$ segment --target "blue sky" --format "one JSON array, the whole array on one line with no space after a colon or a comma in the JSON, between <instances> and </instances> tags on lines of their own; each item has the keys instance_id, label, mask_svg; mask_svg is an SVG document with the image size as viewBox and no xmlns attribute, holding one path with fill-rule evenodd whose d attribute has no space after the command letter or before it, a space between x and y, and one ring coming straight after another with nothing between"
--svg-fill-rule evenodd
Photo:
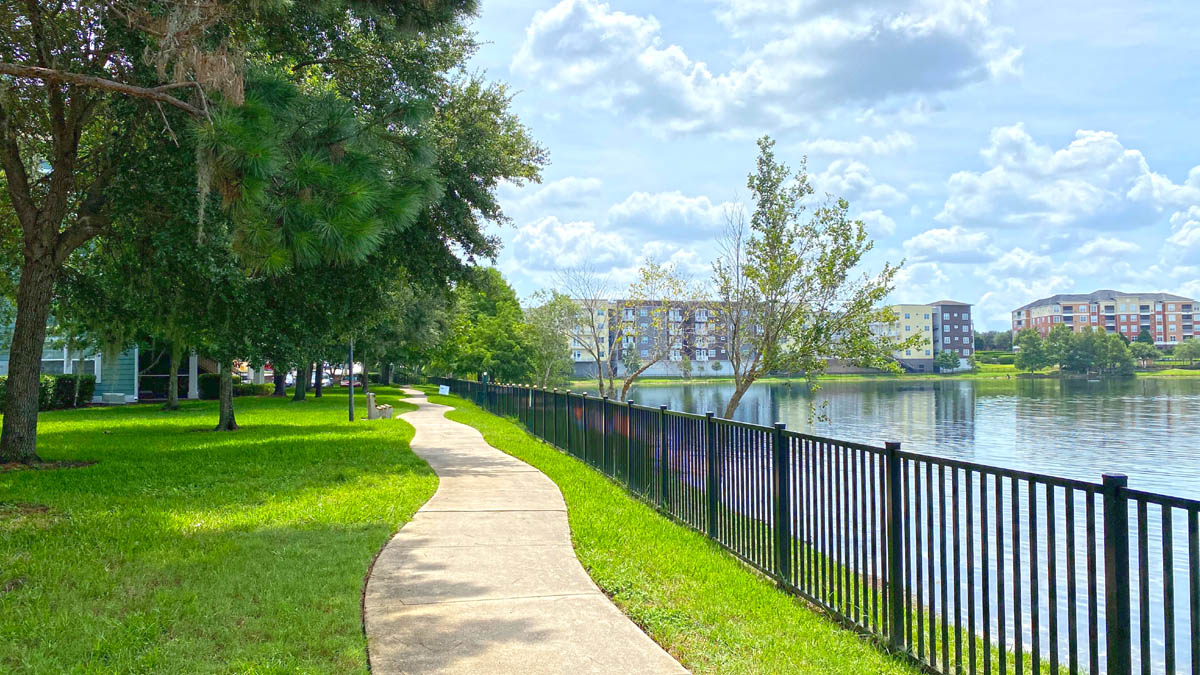
<instances>
[{"instance_id":1,"label":"blue sky","mask_svg":"<svg viewBox=\"0 0 1200 675\"><path fill-rule=\"evenodd\" d=\"M699 279L707 278L726 203L742 202L758 135L771 134L779 158L796 167L804 158L817 190L847 198L877 242L867 267L905 260L894 301L923 302L949 297L975 304L980 328L1007 328L1010 310L1042 295L1110 288L1200 294L1200 44L1192 33L1200 21L1200 2L1057 1L1048 3L953 0L715 0L684 2L484 0L474 29L485 43L472 66L516 89L515 109L552 157L542 183L500 191L512 225L496 228L505 245L497 263L522 296L552 285L557 268L588 263L620 280L645 257L674 262Z\"/></svg>"}]
</instances>

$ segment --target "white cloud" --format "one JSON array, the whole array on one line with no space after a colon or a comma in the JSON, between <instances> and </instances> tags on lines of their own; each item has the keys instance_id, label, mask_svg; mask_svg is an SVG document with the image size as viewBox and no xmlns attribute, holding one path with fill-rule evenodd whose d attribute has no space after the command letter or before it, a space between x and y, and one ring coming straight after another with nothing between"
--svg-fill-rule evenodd
<instances>
[{"instance_id":1,"label":"white cloud","mask_svg":"<svg viewBox=\"0 0 1200 675\"><path fill-rule=\"evenodd\" d=\"M1017 71L1020 51L1008 43L1009 35L992 25L987 3L962 0L892 2L882 8L844 11L834 2L769 3L728 0L719 15L731 32L748 46L727 71L719 73L662 38L658 19L618 11L598 0L562 0L553 7L536 13L512 62L512 69L553 89L583 93L579 100L625 113L663 132L719 131L766 126L792 126L821 113L849 106L866 108L896 100L912 100Z\"/></svg>"},{"instance_id":2,"label":"white cloud","mask_svg":"<svg viewBox=\"0 0 1200 675\"><path fill-rule=\"evenodd\" d=\"M627 267L633 263L635 255L624 239L617 234L588 221L561 222L555 216L548 216L518 228L517 233L508 243L508 250L530 270L545 271L588 265L602 272L617 267Z\"/></svg>"},{"instance_id":3,"label":"white cloud","mask_svg":"<svg viewBox=\"0 0 1200 675\"><path fill-rule=\"evenodd\" d=\"M916 260L929 260L948 263L974 263L990 261L995 258L995 252L989 235L983 232L973 232L957 226L950 228L936 228L927 230L905 241L904 248L908 256Z\"/></svg>"},{"instance_id":4,"label":"white cloud","mask_svg":"<svg viewBox=\"0 0 1200 675\"><path fill-rule=\"evenodd\" d=\"M858 217L865 225L869 234L874 237L883 236L889 236L895 233L896 227L895 221L880 210L877 209L861 213Z\"/></svg>"},{"instance_id":5,"label":"white cloud","mask_svg":"<svg viewBox=\"0 0 1200 675\"><path fill-rule=\"evenodd\" d=\"M894 131L881 138L875 138L868 136L862 136L856 140L814 139L801 143L800 147L804 152L843 156L886 155L915 148L916 144L915 138L909 133L902 131Z\"/></svg>"},{"instance_id":6,"label":"white cloud","mask_svg":"<svg viewBox=\"0 0 1200 675\"><path fill-rule=\"evenodd\" d=\"M1021 227L1066 227L1105 230L1138 228L1161 220L1164 210L1200 202L1200 171L1194 169L1183 184L1176 184L1164 176L1151 171L1141 151L1125 148L1113 132L1079 130L1068 147L1056 150L1035 142L1021 124L992 129L989 146L980 153L991 167L982 172L961 171L952 175L948 181L949 195L937 220L946 223Z\"/></svg>"},{"instance_id":7,"label":"white cloud","mask_svg":"<svg viewBox=\"0 0 1200 675\"><path fill-rule=\"evenodd\" d=\"M1172 215L1170 222L1172 233L1166 240L1168 245L1174 249L1170 253L1175 254L1200 253L1200 205L1189 206L1186 211L1181 211Z\"/></svg>"},{"instance_id":8,"label":"white cloud","mask_svg":"<svg viewBox=\"0 0 1200 675\"><path fill-rule=\"evenodd\" d=\"M1137 243L1109 237L1098 237L1079 247L1078 254L1092 259L1112 260L1124 256L1132 255L1140 252L1141 248Z\"/></svg>"},{"instance_id":9,"label":"white cloud","mask_svg":"<svg viewBox=\"0 0 1200 675\"><path fill-rule=\"evenodd\" d=\"M893 186L877 181L868 167L858 160L840 159L832 162L826 170L812 177L813 185L818 194L825 192L846 199L852 203L876 206L893 206L907 202L907 196Z\"/></svg>"},{"instance_id":10,"label":"white cloud","mask_svg":"<svg viewBox=\"0 0 1200 675\"><path fill-rule=\"evenodd\" d=\"M610 207L608 214L608 222L612 227L650 232L665 238L691 240L710 237L720 232L724 226L726 209L738 207L732 203L715 203L706 196L689 197L678 191L649 193L639 191L631 194L624 200Z\"/></svg>"},{"instance_id":11,"label":"white cloud","mask_svg":"<svg viewBox=\"0 0 1200 675\"><path fill-rule=\"evenodd\" d=\"M570 176L540 185L535 184L516 188L508 187L505 196L511 195L511 206L523 211L544 210L581 207L599 194L602 183L598 178Z\"/></svg>"},{"instance_id":12,"label":"white cloud","mask_svg":"<svg viewBox=\"0 0 1200 675\"><path fill-rule=\"evenodd\" d=\"M919 303L932 302L947 295L951 284L951 277L935 262L910 262L901 267L895 278L895 288L890 298L891 303Z\"/></svg>"}]
</instances>

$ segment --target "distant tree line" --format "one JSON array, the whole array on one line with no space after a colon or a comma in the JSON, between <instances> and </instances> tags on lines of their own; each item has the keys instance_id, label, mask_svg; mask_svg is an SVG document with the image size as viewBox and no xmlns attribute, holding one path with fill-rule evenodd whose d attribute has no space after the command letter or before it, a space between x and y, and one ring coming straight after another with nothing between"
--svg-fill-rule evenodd
<instances>
[{"instance_id":1,"label":"distant tree line","mask_svg":"<svg viewBox=\"0 0 1200 675\"><path fill-rule=\"evenodd\" d=\"M1017 354L1015 364L1018 369L1030 372L1056 366L1060 372L1082 374L1131 374L1137 361L1144 366L1161 356L1162 352L1152 344L1141 341L1131 342L1122 335L1088 327L1077 332L1063 323L1054 326L1044 339L1035 329L1020 330L1016 338ZM1192 348L1180 346L1185 351Z\"/></svg>"}]
</instances>

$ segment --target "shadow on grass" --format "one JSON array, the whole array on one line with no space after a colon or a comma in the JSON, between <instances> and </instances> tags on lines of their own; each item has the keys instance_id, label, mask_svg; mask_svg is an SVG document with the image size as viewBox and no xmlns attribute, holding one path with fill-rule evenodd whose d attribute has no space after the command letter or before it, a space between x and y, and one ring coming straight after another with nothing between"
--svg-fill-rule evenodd
<instances>
[{"instance_id":1,"label":"shadow on grass","mask_svg":"<svg viewBox=\"0 0 1200 675\"><path fill-rule=\"evenodd\" d=\"M238 399L238 415L244 429L236 433L193 433L216 418L216 402L188 402L180 412L166 412L153 405L67 411L43 415L38 451L46 458L99 460L95 466L69 471L25 471L0 474L0 502L45 505L57 516L32 525L0 529L0 669L11 671L119 670L360 670L366 667L359 609L363 576L376 551L436 490L437 476L407 448L413 429L401 421L347 422L344 394L296 405L281 399Z\"/></svg>"}]
</instances>

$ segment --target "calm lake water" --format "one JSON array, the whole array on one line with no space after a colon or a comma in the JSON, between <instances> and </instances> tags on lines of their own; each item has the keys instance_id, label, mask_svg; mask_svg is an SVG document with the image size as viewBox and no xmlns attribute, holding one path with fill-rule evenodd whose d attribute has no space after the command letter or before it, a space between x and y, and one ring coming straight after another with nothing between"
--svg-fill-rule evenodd
<instances>
[{"instance_id":1,"label":"calm lake water","mask_svg":"<svg viewBox=\"0 0 1200 675\"><path fill-rule=\"evenodd\" d=\"M1103 473L1126 473L1131 487L1200 499L1200 378L1125 378L1090 382L1082 380L981 380L825 382L814 396L802 383L753 385L735 415L738 420L767 425L780 420L795 430L839 439L881 445L885 441L899 441L906 450L1098 482ZM635 386L631 397L636 403L700 413L710 410L720 414L733 390L733 384L694 384ZM813 401L829 420L810 423L810 405Z\"/></svg>"},{"instance_id":2,"label":"calm lake water","mask_svg":"<svg viewBox=\"0 0 1200 675\"><path fill-rule=\"evenodd\" d=\"M815 394L800 382L753 385L734 418L766 426L780 420L794 430L844 440L880 445L897 440L909 451L1099 483L1102 473L1127 473L1131 488L1196 499L1200 497L1200 378L1126 378L1091 382L1083 380L943 380L826 382ZM633 390L631 398L639 404L698 413L713 411L720 414L733 390L732 384L646 385ZM1164 665L1163 591L1162 540L1158 511L1149 516L1148 609L1151 671L1162 672ZM1181 517L1173 524L1175 557L1172 566L1177 599L1176 656L1180 664L1190 664L1190 631L1199 629L1186 619L1189 576L1186 525ZM1021 602L1022 626L1015 626L1011 616L1005 621L1010 636L1019 629L1027 646L1035 638L1049 652L1046 622L1034 638L1029 595ZM1135 671L1140 669L1138 607L1141 596L1135 583L1131 584ZM1057 613L1060 626L1067 627L1067 602L1060 596L1052 608L1044 594L1038 603L1043 617ZM1044 590L1049 582L1044 566L1050 554L1042 537L1038 544L1040 564L1036 570ZM1061 548L1056 552L1058 588L1067 587L1066 562ZM1100 643L1094 646L1103 655L1104 613L1102 592L1098 592ZM1019 533L1022 551L1028 547L1028 522ZM1055 517L1060 538L1067 528L1061 511ZM1086 623L1080 621L1078 640L1087 645ZM827 419L811 421L812 404ZM1012 548L1005 552L1004 566L1012 570ZM978 600L987 592L996 606L995 590L977 590ZM1140 562L1132 562L1131 580L1137 581ZM1077 541L1085 541L1080 521L1075 526ZM1083 514L1084 500L1080 493L1076 501L1077 513ZM996 560L984 562L996 579ZM1047 525L1043 511L1038 526L1044 533ZM1066 638L1058 648L1065 663ZM940 590L940 583L931 578L929 588ZM1011 503L1011 494L1005 497L1005 514ZM1022 514L1028 503L1027 493L1022 499ZM1028 584L1028 566L1021 585Z\"/></svg>"}]
</instances>

